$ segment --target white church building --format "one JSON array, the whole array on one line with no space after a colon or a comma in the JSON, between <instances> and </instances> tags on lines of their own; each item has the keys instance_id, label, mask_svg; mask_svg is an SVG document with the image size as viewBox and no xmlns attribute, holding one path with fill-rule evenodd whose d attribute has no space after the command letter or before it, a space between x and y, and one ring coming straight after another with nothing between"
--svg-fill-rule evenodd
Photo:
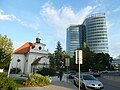
<instances>
[{"instance_id":1,"label":"white church building","mask_svg":"<svg viewBox=\"0 0 120 90\"><path fill-rule=\"evenodd\" d=\"M11 66L10 64L10 69L14 68L18 68L21 69L21 73L27 74L31 73L35 73L37 71L35 70L42 69L44 67L50 68L49 67L50 62L49 64L48 52L49 54L48 50L45 50L45 46L47 46L39 41L41 40L39 37L39 35L36 39L36 42L35 43L27 42L13 52L12 57Z\"/></svg>"}]
</instances>

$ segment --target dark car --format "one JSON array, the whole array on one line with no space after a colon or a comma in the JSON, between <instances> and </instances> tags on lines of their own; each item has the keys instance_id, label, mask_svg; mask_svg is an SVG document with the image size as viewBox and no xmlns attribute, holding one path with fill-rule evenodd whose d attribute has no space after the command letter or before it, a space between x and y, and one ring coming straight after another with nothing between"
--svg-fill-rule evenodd
<instances>
[{"instance_id":1,"label":"dark car","mask_svg":"<svg viewBox=\"0 0 120 90\"><path fill-rule=\"evenodd\" d=\"M94 70L92 73L92 75L96 77L100 77L100 72L98 70Z\"/></svg>"},{"instance_id":2,"label":"dark car","mask_svg":"<svg viewBox=\"0 0 120 90\"><path fill-rule=\"evenodd\" d=\"M74 79L75 75L76 77L77 72L75 71L69 71L69 77L70 79Z\"/></svg>"}]
</instances>

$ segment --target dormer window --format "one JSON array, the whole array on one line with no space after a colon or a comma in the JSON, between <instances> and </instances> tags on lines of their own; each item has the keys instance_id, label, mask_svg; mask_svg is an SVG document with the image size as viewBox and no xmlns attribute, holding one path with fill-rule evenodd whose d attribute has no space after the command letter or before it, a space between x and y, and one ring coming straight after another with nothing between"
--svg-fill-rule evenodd
<instances>
[{"instance_id":1,"label":"dormer window","mask_svg":"<svg viewBox=\"0 0 120 90\"><path fill-rule=\"evenodd\" d=\"M43 49L41 48L43 47L39 46L39 50Z\"/></svg>"}]
</instances>

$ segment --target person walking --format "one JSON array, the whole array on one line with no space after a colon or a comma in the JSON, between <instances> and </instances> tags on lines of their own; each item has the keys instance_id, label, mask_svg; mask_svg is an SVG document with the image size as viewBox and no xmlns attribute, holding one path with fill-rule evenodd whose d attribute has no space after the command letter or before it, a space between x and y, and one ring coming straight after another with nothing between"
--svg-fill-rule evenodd
<instances>
[{"instance_id":1,"label":"person walking","mask_svg":"<svg viewBox=\"0 0 120 90\"><path fill-rule=\"evenodd\" d=\"M63 71L61 70L60 69L59 74L60 81L62 81Z\"/></svg>"}]
</instances>

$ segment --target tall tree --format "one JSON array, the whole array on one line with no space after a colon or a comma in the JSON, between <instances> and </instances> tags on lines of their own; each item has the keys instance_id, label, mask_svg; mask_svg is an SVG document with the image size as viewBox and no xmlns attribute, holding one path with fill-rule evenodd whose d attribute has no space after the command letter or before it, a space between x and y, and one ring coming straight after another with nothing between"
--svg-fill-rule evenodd
<instances>
[{"instance_id":1,"label":"tall tree","mask_svg":"<svg viewBox=\"0 0 120 90\"><path fill-rule=\"evenodd\" d=\"M111 59L109 54L102 53L99 53L95 54L95 68L97 68L99 70L103 70L107 69L110 70L110 64L111 60L110 62ZM101 65L101 69L100 67ZM98 68L98 66L99 66L99 67Z\"/></svg>"},{"instance_id":2,"label":"tall tree","mask_svg":"<svg viewBox=\"0 0 120 90\"><path fill-rule=\"evenodd\" d=\"M55 52L55 58L57 69L61 68L60 67L60 64L62 60L62 49L60 41L59 42L58 40L57 45Z\"/></svg>"},{"instance_id":3,"label":"tall tree","mask_svg":"<svg viewBox=\"0 0 120 90\"><path fill-rule=\"evenodd\" d=\"M67 67L64 66L68 65L68 62L70 65L70 57L66 51L62 51L62 59L61 64L62 68L66 68L67 71ZM69 59L69 61L66 61L66 59Z\"/></svg>"},{"instance_id":4,"label":"tall tree","mask_svg":"<svg viewBox=\"0 0 120 90\"><path fill-rule=\"evenodd\" d=\"M83 71L87 71L92 68L92 67L94 63L94 53L91 51L90 50L88 47L83 48L85 47L82 48L83 54L83 64L81 64L81 70Z\"/></svg>"},{"instance_id":5,"label":"tall tree","mask_svg":"<svg viewBox=\"0 0 120 90\"><path fill-rule=\"evenodd\" d=\"M54 58L54 54L49 53L49 57L48 55L50 62L50 68L54 68L55 70L56 66Z\"/></svg>"},{"instance_id":6,"label":"tall tree","mask_svg":"<svg viewBox=\"0 0 120 90\"><path fill-rule=\"evenodd\" d=\"M0 33L0 68L4 68L9 65L11 58L12 51L13 49L11 40L8 38L7 39L7 35L2 36Z\"/></svg>"}]
</instances>

